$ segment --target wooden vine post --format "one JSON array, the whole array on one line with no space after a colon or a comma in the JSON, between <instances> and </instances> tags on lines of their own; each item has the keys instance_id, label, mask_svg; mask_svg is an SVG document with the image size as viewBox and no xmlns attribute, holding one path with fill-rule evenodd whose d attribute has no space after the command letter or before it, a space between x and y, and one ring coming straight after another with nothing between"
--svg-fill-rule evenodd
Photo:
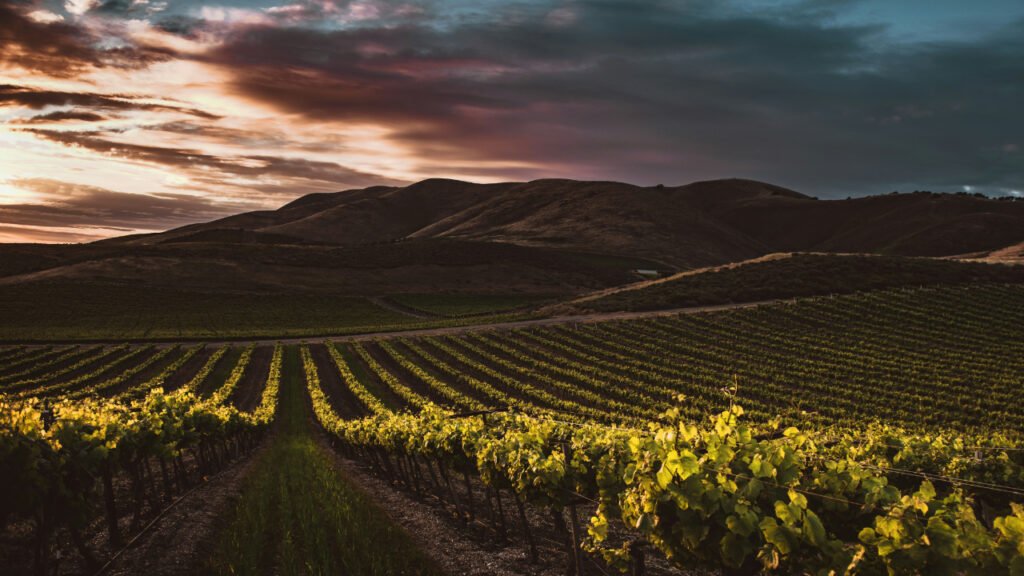
<instances>
[{"instance_id":1,"label":"wooden vine post","mask_svg":"<svg viewBox=\"0 0 1024 576\"><path fill-rule=\"evenodd\" d=\"M485 496L493 527L500 542L504 542L507 538L507 531L504 513L501 501L500 489L496 489L489 485L485 485ZM485 429L489 427L488 415L491 411L481 411L479 413L483 425ZM492 505L492 493L494 500L494 505Z\"/></svg>"},{"instance_id":2,"label":"wooden vine post","mask_svg":"<svg viewBox=\"0 0 1024 576\"><path fill-rule=\"evenodd\" d=\"M111 467L109 459L105 459L102 464L102 478L104 505L107 528L109 540L112 546L117 547L121 546L121 536L119 531L116 505L114 493Z\"/></svg>"},{"instance_id":3,"label":"wooden vine post","mask_svg":"<svg viewBox=\"0 0 1024 576\"><path fill-rule=\"evenodd\" d=\"M571 558L574 576L582 576L582 569L580 559L580 551L579 536L580 530L579 521L576 508L575 498L572 498L569 505L570 519L569 529L572 547L572 554ZM571 451L568 441L562 441L562 446L566 468L570 467L571 457Z\"/></svg>"},{"instance_id":4,"label":"wooden vine post","mask_svg":"<svg viewBox=\"0 0 1024 576\"><path fill-rule=\"evenodd\" d=\"M631 576L645 576L645 557L643 548L644 542L638 539L634 539L629 543L628 550L630 557L630 564Z\"/></svg>"},{"instance_id":5,"label":"wooden vine post","mask_svg":"<svg viewBox=\"0 0 1024 576\"><path fill-rule=\"evenodd\" d=\"M524 504L516 493L512 490L512 495L517 508L520 521L528 546L531 564L537 564L539 560L538 552L535 541L533 537L525 511Z\"/></svg>"}]
</instances>

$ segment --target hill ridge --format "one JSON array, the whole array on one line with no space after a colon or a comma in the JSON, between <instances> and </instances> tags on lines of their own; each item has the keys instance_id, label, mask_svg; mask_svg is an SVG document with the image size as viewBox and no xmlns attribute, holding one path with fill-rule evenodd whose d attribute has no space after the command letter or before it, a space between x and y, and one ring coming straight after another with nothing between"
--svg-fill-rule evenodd
<instances>
[{"instance_id":1,"label":"hill ridge","mask_svg":"<svg viewBox=\"0 0 1024 576\"><path fill-rule=\"evenodd\" d=\"M476 183L439 177L403 186L376 186L302 196L274 210L253 211L150 235L136 235L79 246L13 245L0 247L0 277L5 285L24 282L112 282L189 287L193 289L260 290L298 289L352 293L452 292L557 294L574 297L640 279L637 269L655 269L661 275L758 259L777 253L838 253L904 256L990 258L1020 262L1024 237L1024 202L1000 201L965 195L910 193L841 200L823 200L773 184L742 178L711 180L675 186L638 186L626 183L548 178L524 182Z\"/></svg>"},{"instance_id":2,"label":"hill ridge","mask_svg":"<svg viewBox=\"0 0 1024 576\"><path fill-rule=\"evenodd\" d=\"M448 238L646 258L679 270L746 260L777 252L810 251L859 253L863 252L913 256L944 256L997 250L1024 241L1024 203L995 201L972 196L911 193L825 201L784 187L746 178L707 180L676 186L640 186L618 182L546 178L523 182L476 183L455 179L433 178L403 186L376 186L303 196L275 210L254 211L146 236L134 236L121 241L128 246L183 241L211 229L232 229L239 239L252 232L264 240L278 238L285 242L349 245L417 239Z\"/></svg>"}]
</instances>

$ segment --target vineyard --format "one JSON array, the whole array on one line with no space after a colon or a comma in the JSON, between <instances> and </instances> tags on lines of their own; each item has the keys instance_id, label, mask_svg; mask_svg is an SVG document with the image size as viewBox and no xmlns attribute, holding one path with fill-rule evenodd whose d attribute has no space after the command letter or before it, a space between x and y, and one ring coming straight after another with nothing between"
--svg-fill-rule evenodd
<instances>
[{"instance_id":1,"label":"vineyard","mask_svg":"<svg viewBox=\"0 0 1024 576\"><path fill-rule=\"evenodd\" d=\"M455 295L435 297L396 295L394 301L408 301L409 307L427 313L425 317L387 309L365 298L342 294L320 293L259 294L213 293L157 288L140 291L130 286L111 284L55 284L43 286L0 286L0 342L97 341L172 341L178 339L248 339L352 334L469 324L480 319L466 315L497 318L526 315L512 310L537 302L536 298L504 298L475 295Z\"/></svg>"},{"instance_id":2,"label":"vineyard","mask_svg":"<svg viewBox=\"0 0 1024 576\"><path fill-rule=\"evenodd\" d=\"M923 574L1024 573L1024 353L1024 286L992 284L883 291L806 299L746 309L645 319L457 332L431 336L367 337L297 344L178 345L160 344L8 346L0 349L0 462L5 473L0 499L0 525L38 575L54 572L58 542L69 541L89 573L99 570L148 519L208 478L253 452L286 404L293 424L307 404L318 428L290 428L283 436L327 433L334 450L419 499L430 499L462 529L521 547L534 563L557 553L574 574L708 568L730 574L778 573ZM244 552L260 543L224 544L242 559L217 569L230 572L245 564ZM291 452L277 439L282 461L315 448L296 440ZM313 466L305 473L318 483L331 475ZM101 546L82 536L102 526ZM238 522L266 523L241 509ZM354 497L338 493L339 507ZM339 521L323 511L324 523Z\"/></svg>"},{"instance_id":3,"label":"vineyard","mask_svg":"<svg viewBox=\"0 0 1024 576\"><path fill-rule=\"evenodd\" d=\"M575 302L579 307L595 310L646 310L738 302L748 302L784 298L850 293L886 289L964 285L983 283L1024 283L1024 271L1018 267L938 259L872 255L795 253L775 255L707 270L686 271L654 283L633 285L582 298Z\"/></svg>"}]
</instances>

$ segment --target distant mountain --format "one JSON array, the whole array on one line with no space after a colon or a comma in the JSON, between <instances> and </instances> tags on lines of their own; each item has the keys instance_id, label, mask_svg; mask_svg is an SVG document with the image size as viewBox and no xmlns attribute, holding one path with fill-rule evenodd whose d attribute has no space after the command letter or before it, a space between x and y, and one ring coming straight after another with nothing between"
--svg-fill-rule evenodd
<instances>
[{"instance_id":1,"label":"distant mountain","mask_svg":"<svg viewBox=\"0 0 1024 576\"><path fill-rule=\"evenodd\" d=\"M252 212L157 234L110 240L108 244L141 245L171 242L233 240L274 243L308 243L349 245L413 239L443 238L580 251L651 259L679 269L743 260L774 252L807 251L865 252L920 256L944 256L996 250L1024 241L1024 204L962 195L913 193L840 200L819 200L776 185L741 179L706 181L675 187L641 187L620 183L547 179L523 183L479 184L432 178L406 187L376 187L302 197L274 211Z\"/></svg>"},{"instance_id":2,"label":"distant mountain","mask_svg":"<svg viewBox=\"0 0 1024 576\"><path fill-rule=\"evenodd\" d=\"M675 187L640 187L622 183L554 180L484 184L434 178L404 187L379 187L306 195L275 210L252 212L155 234L127 236L78 246L0 245L0 286L42 282L109 282L199 290L265 291L306 290L364 294L424 292L524 292L571 296L640 280L637 269L653 269L662 274L753 259L778 252L874 253L904 256L954 256L1019 258L1024 240L1024 202L1001 201L965 195L914 193L841 200L821 200L768 183L737 179L706 181Z\"/></svg>"}]
</instances>

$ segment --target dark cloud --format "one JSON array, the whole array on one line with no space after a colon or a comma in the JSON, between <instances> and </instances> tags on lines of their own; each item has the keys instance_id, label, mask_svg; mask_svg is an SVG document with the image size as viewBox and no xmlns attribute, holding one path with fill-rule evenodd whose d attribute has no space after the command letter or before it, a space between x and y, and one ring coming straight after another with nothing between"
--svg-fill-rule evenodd
<instances>
[{"instance_id":1,"label":"dark cloud","mask_svg":"<svg viewBox=\"0 0 1024 576\"><path fill-rule=\"evenodd\" d=\"M406 0L300 0L287 2L264 9L266 15L284 24L317 24L339 18L345 20L348 26L371 25L382 25L393 26L398 23L424 21L438 13L437 2L433 0L414 2Z\"/></svg>"},{"instance_id":2,"label":"dark cloud","mask_svg":"<svg viewBox=\"0 0 1024 576\"><path fill-rule=\"evenodd\" d=\"M128 160L156 164L177 169L181 173L188 174L194 181L215 186L226 186L226 179L239 177L266 180L267 184L246 185L243 191L287 194L294 195L314 191L335 190L351 187L364 187L377 184L394 184L394 180L345 167L335 163L264 155L230 156L216 156L189 149L122 143L111 140L103 132L63 131L25 128L24 130L42 138L68 146L77 147Z\"/></svg>"},{"instance_id":3,"label":"dark cloud","mask_svg":"<svg viewBox=\"0 0 1024 576\"><path fill-rule=\"evenodd\" d=\"M110 67L132 69L142 68L175 56L173 52L164 48L121 44L105 45L102 38L82 26L64 22L40 23L25 15L35 6L33 2L12 2L0 0L0 64L38 71L54 77L73 77L87 69Z\"/></svg>"},{"instance_id":4,"label":"dark cloud","mask_svg":"<svg viewBox=\"0 0 1024 576\"><path fill-rule=\"evenodd\" d=\"M406 0L285 0L273 6L247 7L241 4L217 5L212 7L215 11L222 8L249 9L252 15L258 15L273 27L308 27L321 30L329 28L337 28L337 22L344 21L347 28L383 26L390 27L403 24L420 22L427 23L441 11L437 9L435 0L422 0L418 2ZM208 20L195 15L201 11L194 9L204 3L197 2L190 8L180 5L177 12L155 15L151 20L153 26L166 32L193 39L204 36L218 38L232 33L235 27L231 22L225 22L218 19ZM127 10L109 12L113 14L129 14L133 11L138 12L144 6L130 5Z\"/></svg>"},{"instance_id":5,"label":"dark cloud","mask_svg":"<svg viewBox=\"0 0 1024 576\"><path fill-rule=\"evenodd\" d=\"M62 23L38 23L26 17L21 11L27 6L21 6L17 3L8 3L0 2L0 64L14 64L56 76L72 76L78 73L82 68L95 63L98 59L88 45L93 39L83 30L75 26Z\"/></svg>"},{"instance_id":6,"label":"dark cloud","mask_svg":"<svg viewBox=\"0 0 1024 576\"><path fill-rule=\"evenodd\" d=\"M154 27L168 33L175 34L184 37L195 38L197 32L205 27L205 21L198 18L179 14L177 15L171 15L159 18L153 23Z\"/></svg>"},{"instance_id":7,"label":"dark cloud","mask_svg":"<svg viewBox=\"0 0 1024 576\"><path fill-rule=\"evenodd\" d=\"M103 121L105 117L95 113L86 111L72 110L70 111L59 111L33 116L22 121L20 123L30 124L35 123L45 123L60 122L72 120L91 122Z\"/></svg>"},{"instance_id":8,"label":"dark cloud","mask_svg":"<svg viewBox=\"0 0 1024 576\"><path fill-rule=\"evenodd\" d=\"M221 67L237 94L275 106L299 126L335 121L382 126L420 160L420 173L478 175L487 179L562 176L666 184L737 175L771 181L824 197L908 189L955 189L964 184L995 193L1024 187L1024 30L1024 22L1006 22L1002 32L955 41L910 41L881 26L836 24L856 0L811 0L765 5L711 0L594 0L485 3L390 0L281 2L274 10L251 9L251 18L202 20L199 1L149 18L155 27L214 47L184 54L100 36L128 28L121 22L91 28L79 22L40 24L26 17L33 3L0 3L0 63L38 70L40 75L69 76L93 67L141 68L169 58L191 59ZM34 131L40 137L118 157L171 167L203 186L237 186L229 181L260 182L249 191L288 194L392 182L339 164L284 158L288 153L345 151L332 141L297 143L294 138L218 126L217 117L202 110L153 103L137 95L48 91L19 86L0 86L0 106L73 107L34 118L86 120L84 114L115 117L128 110L178 111L194 118L136 127L283 153L222 157L192 149L122 144L103 132ZM126 0L104 0L84 20L105 22L110 15L131 15L142 6Z\"/></svg>"},{"instance_id":9,"label":"dark cloud","mask_svg":"<svg viewBox=\"0 0 1024 576\"><path fill-rule=\"evenodd\" d=\"M144 12L145 5L136 4L133 0L103 0L93 7L90 11L94 13L121 14L129 14Z\"/></svg>"},{"instance_id":10,"label":"dark cloud","mask_svg":"<svg viewBox=\"0 0 1024 576\"><path fill-rule=\"evenodd\" d=\"M0 205L0 224L57 228L72 228L76 227L103 228L124 232L139 229L159 229L212 219L240 211L244 206L237 204L216 204L202 197L174 194L132 194L116 192L102 188L74 184L48 179L24 179L11 181L13 185L34 192L42 198L41 203Z\"/></svg>"},{"instance_id":11,"label":"dark cloud","mask_svg":"<svg viewBox=\"0 0 1024 576\"><path fill-rule=\"evenodd\" d=\"M837 26L828 17L838 9L836 2L815 2L798 15L792 9L771 14L725 13L708 3L600 1L571 3L455 21L360 27L331 31L273 26L237 28L210 58L232 73L237 91L311 118L374 122L396 127L396 137L439 166L470 165L477 161L533 163L536 176L554 173L655 183L737 175L771 180L822 195L841 195L925 187L948 188L966 184L996 188L1024 186L1020 152L1024 121L1018 103L1024 100L1024 23L1008 24L1004 33L974 42L903 44L875 26Z\"/></svg>"},{"instance_id":12,"label":"dark cloud","mask_svg":"<svg viewBox=\"0 0 1024 576\"><path fill-rule=\"evenodd\" d=\"M245 146L253 149L274 150L303 150L313 152L345 152L345 147L336 143L326 144L298 144L278 133L268 130L245 130L220 126L214 123L195 121L174 121L145 125L146 131L184 135L193 138L201 138L205 141L216 141L224 144Z\"/></svg>"},{"instance_id":13,"label":"dark cloud","mask_svg":"<svg viewBox=\"0 0 1024 576\"><path fill-rule=\"evenodd\" d=\"M28 86L9 85L0 85L0 106L15 105L35 109L41 109L48 106L76 106L116 110L138 110L179 112L210 120L221 118L219 116L197 109L142 101L142 97L133 95L105 94L40 90Z\"/></svg>"}]
</instances>

